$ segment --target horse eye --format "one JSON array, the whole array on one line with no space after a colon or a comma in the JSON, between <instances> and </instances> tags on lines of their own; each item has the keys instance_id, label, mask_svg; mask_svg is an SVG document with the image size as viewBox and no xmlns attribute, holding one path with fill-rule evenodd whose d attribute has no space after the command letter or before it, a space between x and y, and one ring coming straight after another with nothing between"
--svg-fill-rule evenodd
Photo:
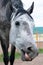
<instances>
[{"instance_id":1,"label":"horse eye","mask_svg":"<svg viewBox=\"0 0 43 65\"><path fill-rule=\"evenodd\" d=\"M15 24L16 26L20 26L20 22L18 21L16 21Z\"/></svg>"}]
</instances>

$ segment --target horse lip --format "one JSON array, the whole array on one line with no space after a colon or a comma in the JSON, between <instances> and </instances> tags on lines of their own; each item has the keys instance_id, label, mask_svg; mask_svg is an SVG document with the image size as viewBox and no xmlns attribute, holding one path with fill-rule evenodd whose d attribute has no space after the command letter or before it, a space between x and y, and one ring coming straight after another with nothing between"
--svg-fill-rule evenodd
<instances>
[{"instance_id":1,"label":"horse lip","mask_svg":"<svg viewBox=\"0 0 43 65\"><path fill-rule=\"evenodd\" d=\"M28 53L23 53L22 58L21 56L22 61L32 61L32 59Z\"/></svg>"},{"instance_id":2,"label":"horse lip","mask_svg":"<svg viewBox=\"0 0 43 65\"><path fill-rule=\"evenodd\" d=\"M25 53L25 60L28 61L32 61L32 58L28 55L30 54Z\"/></svg>"}]
</instances>

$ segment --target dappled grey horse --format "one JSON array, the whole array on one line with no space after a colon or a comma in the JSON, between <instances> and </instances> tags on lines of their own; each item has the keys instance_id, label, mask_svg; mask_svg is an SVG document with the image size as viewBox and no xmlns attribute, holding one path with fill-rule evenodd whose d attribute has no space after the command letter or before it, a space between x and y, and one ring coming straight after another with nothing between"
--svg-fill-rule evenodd
<instances>
[{"instance_id":1,"label":"dappled grey horse","mask_svg":"<svg viewBox=\"0 0 43 65\"><path fill-rule=\"evenodd\" d=\"M34 5L34 1L31 6L28 10L24 10L24 8L21 8L17 10L14 6L15 12L12 13L11 20L11 25L9 37L9 43L10 43L15 46L15 47L21 51L21 57L22 55L21 59L24 61L30 61L34 59L38 54L38 50L37 45L36 45L33 37L33 33L34 21L30 14L33 12Z\"/></svg>"},{"instance_id":2,"label":"dappled grey horse","mask_svg":"<svg viewBox=\"0 0 43 65\"><path fill-rule=\"evenodd\" d=\"M21 54L22 55L22 60L28 60L25 58L25 52L26 54L29 53L29 55L31 57L30 60L33 58L38 55L37 54L38 54L38 49L37 49L37 46L34 44L34 42L32 41L33 40L33 37L31 37L29 38L30 40L28 41L28 36L30 35L31 36L30 33L33 34L31 31L33 30L30 29L31 28L31 26L29 22L28 23L26 19L28 19L28 21L30 21L33 24L32 21L33 21L33 18L30 15L32 13L33 10L33 7L34 7L34 2L31 7L26 11L23 9L23 5L22 3L21 0L0 0L0 41L1 41L1 46L2 46L3 53L4 55L3 55L3 58L5 65L8 65L8 62L10 60L10 64L13 65L14 59L15 59L15 48L17 47L18 48L21 50L22 53ZM13 30L12 30L12 25L13 25L13 29L15 29L14 27L15 27L15 24L17 27L20 25L21 28L20 29L21 30L20 36L22 36L22 34L24 35L23 37L21 37L21 40L20 41L17 39L18 41L15 41L16 40L16 38L15 38L16 36L15 35L17 34L18 37L18 32L20 31L18 30L19 28L18 29L16 29L16 31L14 32L14 34L12 35ZM10 57L8 55L9 42L11 42L12 43L12 46L11 46L11 54ZM24 24L23 24L23 27L22 27L23 20L24 20ZM26 38L24 38L24 36L26 35ZM22 45L20 44L20 42L22 42ZM9 32L10 32L10 36L9 36ZM19 41L19 44L17 45L18 42ZM27 36L26 33L29 35ZM24 30L22 33L22 30ZM13 38L13 35L14 35L14 38ZM18 21L18 19L20 20ZM28 29L28 27L30 28ZM24 33L24 31L26 32ZM24 41L22 39L24 39ZM25 45L23 45L25 43ZM28 45L28 43L30 44ZM29 49L27 50L27 48ZM11 20L11 23L10 20ZM14 26L13 23L14 23ZM25 30L26 27L26 30ZM30 32L30 33L27 33ZM9 41L10 38L10 41ZM26 41L26 42L23 42ZM24 18L26 18L24 19ZM16 20L17 19L17 21ZM24 25L26 25L24 26ZM24 27L24 29L23 28ZM12 38L11 37L12 36ZM23 47L22 46L23 45ZM30 46L28 47L28 46ZM26 20L26 21L25 20ZM20 22L20 23L19 22ZM20 24L21 24L21 25ZM22 29L21 29L22 28ZM11 30L10 30L11 29ZM23 33L24 33L24 34ZM13 39L12 39L13 38ZM27 38L27 39L26 38ZM32 40L31 39L32 39ZM30 41L31 41L31 42ZM16 44L15 44L16 43ZM33 44L32 44L33 43ZM32 44L32 45L31 44ZM20 46L19 46L20 45ZM26 47L25 47L26 46ZM32 48L32 49L31 48ZM33 49L33 50L32 50ZM28 51L29 50L29 51Z\"/></svg>"}]
</instances>

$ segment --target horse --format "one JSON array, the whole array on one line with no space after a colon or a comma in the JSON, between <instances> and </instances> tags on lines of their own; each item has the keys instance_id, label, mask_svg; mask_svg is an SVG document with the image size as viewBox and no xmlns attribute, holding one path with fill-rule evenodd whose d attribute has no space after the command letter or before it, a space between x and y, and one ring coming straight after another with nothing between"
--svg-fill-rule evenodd
<instances>
[{"instance_id":1,"label":"horse","mask_svg":"<svg viewBox=\"0 0 43 65\"><path fill-rule=\"evenodd\" d=\"M33 13L34 5L34 1L31 6L28 10L26 10L22 7L17 9L14 7L12 7L16 10L14 11L13 12L11 18L11 26L9 36L9 43L11 43L14 47L15 45L15 48L19 49L21 52L21 59L24 61L32 61L38 54L38 49L36 44L35 43L33 35L33 34L34 20L32 16L31 15L32 11Z\"/></svg>"},{"instance_id":2,"label":"horse","mask_svg":"<svg viewBox=\"0 0 43 65\"><path fill-rule=\"evenodd\" d=\"M15 49L16 49L16 46L12 44L11 46L11 55L10 55L10 58L8 54L8 48L9 48L9 39L10 39L10 36L9 35L11 35L11 32L10 32L11 30L10 29L11 29L11 22L10 22L13 17L13 12L14 14L18 15L18 11L19 11L19 14L21 10L23 10L23 4L22 4L21 0L0 0L0 41L1 41L1 46L3 51L3 60L5 65L8 65L8 63L10 59L10 65L13 65L13 63L15 58ZM31 13L33 11L33 5L34 3L33 3L32 6L29 8L29 13ZM23 52L22 52L22 56L24 56ZM32 18L30 15L30 14L29 15ZM24 10L25 13L25 10ZM21 12L22 15L23 15ZM20 10L20 11L19 10ZM27 11L26 11L27 12ZM17 13L17 14L16 13ZM37 50L38 51L38 50ZM36 54L37 55L37 54ZM23 59L23 58L22 58ZM26 60L26 59L25 60Z\"/></svg>"}]
</instances>

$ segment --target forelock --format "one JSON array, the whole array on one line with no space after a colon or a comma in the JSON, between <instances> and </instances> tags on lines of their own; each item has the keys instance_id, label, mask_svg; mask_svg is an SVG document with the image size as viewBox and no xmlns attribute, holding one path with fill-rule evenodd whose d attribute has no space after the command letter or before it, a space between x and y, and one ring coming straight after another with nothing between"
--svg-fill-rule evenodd
<instances>
[{"instance_id":1,"label":"forelock","mask_svg":"<svg viewBox=\"0 0 43 65\"><path fill-rule=\"evenodd\" d=\"M15 17L20 13L19 17L20 16L24 14L28 14L29 17L33 20L32 16L25 10L23 9L19 9L16 14Z\"/></svg>"}]
</instances>

